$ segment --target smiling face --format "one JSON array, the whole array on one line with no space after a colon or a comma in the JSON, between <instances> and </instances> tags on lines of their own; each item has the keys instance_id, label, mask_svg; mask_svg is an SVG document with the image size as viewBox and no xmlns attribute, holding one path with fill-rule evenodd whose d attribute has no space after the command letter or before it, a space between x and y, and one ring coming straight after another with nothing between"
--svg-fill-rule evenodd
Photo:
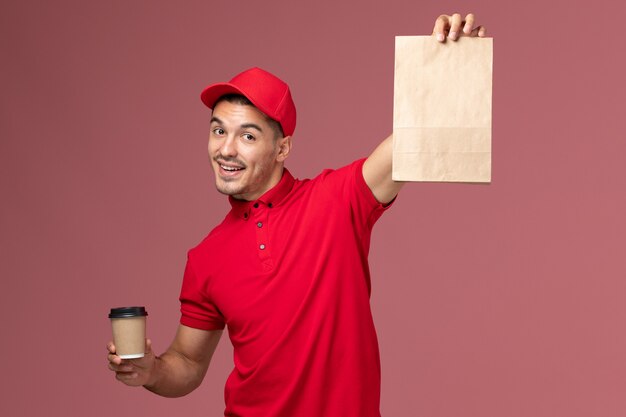
<instances>
[{"instance_id":1,"label":"smiling face","mask_svg":"<svg viewBox=\"0 0 626 417\"><path fill-rule=\"evenodd\" d=\"M291 137L278 137L267 116L251 105L245 105L227 101L219 101L214 108L211 120L208 149L209 156L215 174L217 191L238 199L250 201L258 198L278 183L282 176L284 161L288 155L291 147Z\"/></svg>"}]
</instances>

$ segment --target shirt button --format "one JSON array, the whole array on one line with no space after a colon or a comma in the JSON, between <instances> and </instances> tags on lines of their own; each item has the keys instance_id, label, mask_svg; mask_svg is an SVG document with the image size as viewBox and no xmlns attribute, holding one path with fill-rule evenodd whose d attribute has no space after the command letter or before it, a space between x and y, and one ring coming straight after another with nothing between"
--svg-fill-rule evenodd
<instances>
[{"instance_id":1,"label":"shirt button","mask_svg":"<svg viewBox=\"0 0 626 417\"><path fill-rule=\"evenodd\" d=\"M260 229L263 225L263 223L262 222L258 222L257 225Z\"/></svg>"},{"instance_id":2,"label":"shirt button","mask_svg":"<svg viewBox=\"0 0 626 417\"><path fill-rule=\"evenodd\" d=\"M259 204L258 203L254 203L253 207L256 208L260 207L259 206Z\"/></svg>"},{"instance_id":3,"label":"shirt button","mask_svg":"<svg viewBox=\"0 0 626 417\"><path fill-rule=\"evenodd\" d=\"M264 244L262 244L258 247L262 250L264 250L266 247L266 245Z\"/></svg>"},{"instance_id":4,"label":"shirt button","mask_svg":"<svg viewBox=\"0 0 626 417\"><path fill-rule=\"evenodd\" d=\"M271 204L270 202L268 205L269 208L272 208L273 206L272 202Z\"/></svg>"}]
</instances>

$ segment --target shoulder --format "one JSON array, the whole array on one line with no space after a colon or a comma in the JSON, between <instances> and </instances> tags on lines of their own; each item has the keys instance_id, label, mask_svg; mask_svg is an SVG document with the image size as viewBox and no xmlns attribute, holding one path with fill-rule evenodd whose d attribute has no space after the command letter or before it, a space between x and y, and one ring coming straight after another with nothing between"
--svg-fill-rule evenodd
<instances>
[{"instance_id":1,"label":"shoulder","mask_svg":"<svg viewBox=\"0 0 626 417\"><path fill-rule=\"evenodd\" d=\"M361 177L362 179L362 168L366 159L362 158L340 168L334 169L325 169L316 177L310 181L314 184L318 183L321 184L349 184Z\"/></svg>"},{"instance_id":2,"label":"shoulder","mask_svg":"<svg viewBox=\"0 0 626 417\"><path fill-rule=\"evenodd\" d=\"M190 259L200 255L200 256L209 252L221 241L232 233L229 232L235 223L234 220L235 216L231 209L226 215L222 221L216 226L197 244L188 251L188 256Z\"/></svg>"}]
</instances>

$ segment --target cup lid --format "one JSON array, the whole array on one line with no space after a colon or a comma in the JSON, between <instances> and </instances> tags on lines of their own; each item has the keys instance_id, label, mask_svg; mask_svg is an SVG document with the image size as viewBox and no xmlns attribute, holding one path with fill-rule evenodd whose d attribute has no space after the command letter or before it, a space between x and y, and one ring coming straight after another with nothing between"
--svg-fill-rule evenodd
<instances>
[{"instance_id":1,"label":"cup lid","mask_svg":"<svg viewBox=\"0 0 626 417\"><path fill-rule=\"evenodd\" d=\"M132 307L127 307L111 308L110 313L108 317L111 318L125 318L143 316L147 316L148 314L144 306L134 306Z\"/></svg>"}]
</instances>

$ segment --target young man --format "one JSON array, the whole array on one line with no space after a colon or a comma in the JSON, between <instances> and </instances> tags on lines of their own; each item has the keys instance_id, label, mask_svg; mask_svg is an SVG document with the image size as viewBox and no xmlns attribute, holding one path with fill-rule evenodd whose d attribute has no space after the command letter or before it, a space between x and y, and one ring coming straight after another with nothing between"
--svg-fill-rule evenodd
<instances>
[{"instance_id":1,"label":"young man","mask_svg":"<svg viewBox=\"0 0 626 417\"><path fill-rule=\"evenodd\" d=\"M297 113L288 86L273 75L256 67L238 75L229 82L211 85L202 92L202 101L212 109L208 150L218 190L229 197L232 208L224 220L197 246L189 251L181 295L181 323L173 342L163 355L156 357L147 341L145 358L124 361L115 355L115 346L109 342L109 366L124 384L144 387L160 395L172 397L186 395L201 384L223 330L227 326L234 349L235 368L226 382L226 416L379 417L380 367L377 340L369 304L370 280L367 257L372 226L396 196L402 185L391 180L392 137L385 139L369 157L337 170L326 170L312 180L296 180L283 165L291 150ZM438 17L434 32L439 41L456 40L461 30L469 36L484 36L484 27L473 29L473 15Z\"/></svg>"}]
</instances>

